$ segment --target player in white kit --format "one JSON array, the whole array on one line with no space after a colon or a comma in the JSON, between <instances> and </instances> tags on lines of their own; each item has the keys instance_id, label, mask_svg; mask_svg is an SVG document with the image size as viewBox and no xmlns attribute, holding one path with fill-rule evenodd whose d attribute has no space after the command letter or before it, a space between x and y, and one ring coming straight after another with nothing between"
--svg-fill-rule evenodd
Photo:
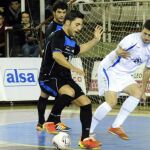
<instances>
[{"instance_id":1,"label":"player in white kit","mask_svg":"<svg viewBox=\"0 0 150 150\"><path fill-rule=\"evenodd\" d=\"M123 92L128 94L129 96L124 102L121 107L119 112L111 127L108 130L108 132L117 135L121 138L128 141L129 137L127 135L120 126L121 126L129 115L137 106L142 98L146 99L145 94L145 92L147 85L148 80L150 76L150 20L147 20L144 25L142 32L130 34L121 40L116 49L107 55L102 61L99 66L98 71L98 84L99 94L101 97L104 93L105 98L105 102L100 105L96 110L93 116L92 121L91 127L90 131L91 135L93 134L95 129L99 123L112 109L117 103L117 97L120 92ZM134 71L143 63L145 64L145 68L143 74L143 78L142 87L137 83L136 82L132 76L131 76Z\"/></svg>"}]
</instances>

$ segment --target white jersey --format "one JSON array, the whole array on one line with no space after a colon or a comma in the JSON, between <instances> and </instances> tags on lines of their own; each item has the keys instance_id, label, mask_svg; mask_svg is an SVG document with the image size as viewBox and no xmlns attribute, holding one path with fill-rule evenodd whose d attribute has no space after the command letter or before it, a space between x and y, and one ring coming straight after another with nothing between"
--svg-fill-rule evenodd
<instances>
[{"instance_id":1,"label":"white jersey","mask_svg":"<svg viewBox=\"0 0 150 150\"><path fill-rule=\"evenodd\" d=\"M109 69L117 73L128 73L130 74L134 72L141 64L145 63L147 67L150 67L150 44L145 44L142 40L141 35L141 31L140 33L136 33L130 34L121 40L122 41L118 44L117 48L105 57L100 64L102 66L107 70L109 70ZM123 58L119 56L117 56L116 51L119 47L120 47L129 52L130 53L130 57L126 59Z\"/></svg>"}]
</instances>

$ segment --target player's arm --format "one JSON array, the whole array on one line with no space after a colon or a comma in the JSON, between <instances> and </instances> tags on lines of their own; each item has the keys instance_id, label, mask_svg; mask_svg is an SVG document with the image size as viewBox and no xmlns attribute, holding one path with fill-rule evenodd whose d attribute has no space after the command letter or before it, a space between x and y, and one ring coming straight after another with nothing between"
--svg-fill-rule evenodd
<instances>
[{"instance_id":1,"label":"player's arm","mask_svg":"<svg viewBox=\"0 0 150 150\"><path fill-rule=\"evenodd\" d=\"M90 50L100 41L102 33L103 33L102 28L101 26L97 25L94 32L94 38L86 43L80 45L80 54L88 51L89 50Z\"/></svg>"},{"instance_id":2,"label":"player's arm","mask_svg":"<svg viewBox=\"0 0 150 150\"><path fill-rule=\"evenodd\" d=\"M75 0L70 0L66 3L69 5L71 5L77 1Z\"/></svg>"},{"instance_id":3,"label":"player's arm","mask_svg":"<svg viewBox=\"0 0 150 150\"><path fill-rule=\"evenodd\" d=\"M79 74L84 76L85 75L83 71L81 69L77 68L74 66L69 62L68 62L64 56L61 52L53 52L53 59L60 65L66 68Z\"/></svg>"},{"instance_id":4,"label":"player's arm","mask_svg":"<svg viewBox=\"0 0 150 150\"><path fill-rule=\"evenodd\" d=\"M130 55L130 53L122 48L122 47L119 46L117 50L116 49L116 54L121 57L127 59Z\"/></svg>"},{"instance_id":5,"label":"player's arm","mask_svg":"<svg viewBox=\"0 0 150 150\"><path fill-rule=\"evenodd\" d=\"M146 99L145 94L147 86L150 76L150 68L146 67L145 66L143 73L142 86L142 90L143 96L141 97L145 100Z\"/></svg>"}]
</instances>

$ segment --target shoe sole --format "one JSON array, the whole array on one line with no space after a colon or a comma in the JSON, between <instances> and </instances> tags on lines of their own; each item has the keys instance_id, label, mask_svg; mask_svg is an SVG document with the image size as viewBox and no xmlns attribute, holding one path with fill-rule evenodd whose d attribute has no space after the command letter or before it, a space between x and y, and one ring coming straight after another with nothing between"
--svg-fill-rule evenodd
<instances>
[{"instance_id":1,"label":"shoe sole","mask_svg":"<svg viewBox=\"0 0 150 150\"><path fill-rule=\"evenodd\" d=\"M129 138L119 136L119 135L113 132L108 130L108 132L114 135L116 135L120 138L124 140L129 140Z\"/></svg>"},{"instance_id":2,"label":"shoe sole","mask_svg":"<svg viewBox=\"0 0 150 150\"><path fill-rule=\"evenodd\" d=\"M80 146L79 145L80 149L86 149L97 150L101 150L101 147L92 148L88 148Z\"/></svg>"},{"instance_id":3,"label":"shoe sole","mask_svg":"<svg viewBox=\"0 0 150 150\"><path fill-rule=\"evenodd\" d=\"M97 147L93 148L87 148L83 145L79 144L77 145L82 149L86 149L97 150L101 150L101 145Z\"/></svg>"}]
</instances>

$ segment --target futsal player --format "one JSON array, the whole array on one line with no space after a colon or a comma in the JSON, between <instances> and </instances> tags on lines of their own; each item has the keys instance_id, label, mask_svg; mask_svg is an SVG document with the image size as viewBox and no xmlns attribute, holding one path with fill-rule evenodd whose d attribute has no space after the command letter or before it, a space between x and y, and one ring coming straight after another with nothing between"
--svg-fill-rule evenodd
<instances>
[{"instance_id":1,"label":"futsal player","mask_svg":"<svg viewBox=\"0 0 150 150\"><path fill-rule=\"evenodd\" d=\"M108 132L117 135L124 140L128 140L129 138L125 131L121 128L124 122L130 114L137 106L139 103L141 98L145 98L145 92L147 85L148 80L150 76L150 20L147 20L145 23L143 28L141 32L130 34L122 39L114 51L113 51L104 58L100 64L98 70L98 84L99 94L101 97L104 93L105 98L105 102L100 105L96 110L93 116L90 131L91 135L96 131L95 129L99 123L112 109L117 103L117 98L119 93L122 92L127 93L129 96L123 103L117 116L112 125L108 130ZM139 66L144 63L145 67L143 74L143 80L142 89L140 86L134 79L131 75Z\"/></svg>"},{"instance_id":2,"label":"futsal player","mask_svg":"<svg viewBox=\"0 0 150 150\"><path fill-rule=\"evenodd\" d=\"M70 63L71 58L75 55L83 53L89 50L99 42L101 38L102 30L100 26L96 26L94 33L94 38L86 43L81 45L78 45L75 39L74 40L75 35L79 33L82 28L84 15L76 10L72 10L66 15L62 29L52 33L45 50L40 72L39 81L40 86L43 93L56 97L55 103L52 109L47 121L43 126L45 130L49 133L57 134L56 125L59 120L62 111L65 107L70 105L74 100L80 104L80 119L82 126L82 131L80 140L79 144L81 148L96 148L100 149L100 142L93 138L89 138L89 131L91 123L92 115L92 111L91 102L89 98L84 94L82 90L76 82L72 79L71 74L71 70L81 75L85 75L83 71Z\"/></svg>"},{"instance_id":3,"label":"futsal player","mask_svg":"<svg viewBox=\"0 0 150 150\"><path fill-rule=\"evenodd\" d=\"M61 29L62 28L64 19L67 12L68 6L66 2L62 1L56 1L53 5L53 15L54 17L52 21L48 26L45 33L46 37L45 40L47 44L48 41L51 33ZM45 112L48 100L49 94L44 93L41 89L41 94L39 98L37 106L38 112L38 123L36 127L37 130L43 130L43 125L45 121ZM61 131L67 131L71 128L67 127L64 123L63 124L59 118L59 120L59 121L56 128Z\"/></svg>"},{"instance_id":4,"label":"futsal player","mask_svg":"<svg viewBox=\"0 0 150 150\"><path fill-rule=\"evenodd\" d=\"M58 30L62 28L65 15L66 15L68 8L68 6L66 2L62 1L58 0L60 1L56 1L53 6L53 17L54 17L50 24L48 26L45 32L46 40L47 41L49 36L50 36L51 33Z\"/></svg>"}]
</instances>

